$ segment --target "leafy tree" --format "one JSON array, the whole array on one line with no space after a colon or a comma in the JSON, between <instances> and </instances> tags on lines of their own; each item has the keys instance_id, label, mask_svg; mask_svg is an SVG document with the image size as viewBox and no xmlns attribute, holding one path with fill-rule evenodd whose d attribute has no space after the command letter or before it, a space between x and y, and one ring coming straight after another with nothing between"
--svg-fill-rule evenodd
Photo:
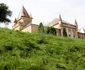
<instances>
[{"instance_id":1,"label":"leafy tree","mask_svg":"<svg viewBox=\"0 0 85 70\"><path fill-rule=\"evenodd\" d=\"M44 33L44 27L42 22L41 22L38 27L38 32L40 33Z\"/></svg>"},{"instance_id":2,"label":"leafy tree","mask_svg":"<svg viewBox=\"0 0 85 70\"><path fill-rule=\"evenodd\" d=\"M47 34L51 34L56 35L56 29L52 27L47 27Z\"/></svg>"},{"instance_id":3,"label":"leafy tree","mask_svg":"<svg viewBox=\"0 0 85 70\"><path fill-rule=\"evenodd\" d=\"M67 37L67 33L65 27L63 30L63 36L66 37Z\"/></svg>"},{"instance_id":4,"label":"leafy tree","mask_svg":"<svg viewBox=\"0 0 85 70\"><path fill-rule=\"evenodd\" d=\"M7 5L3 3L0 3L0 22L4 23L2 22L6 23L7 22L11 22L9 18L8 17L8 16L11 17L12 13L9 9Z\"/></svg>"}]
</instances>

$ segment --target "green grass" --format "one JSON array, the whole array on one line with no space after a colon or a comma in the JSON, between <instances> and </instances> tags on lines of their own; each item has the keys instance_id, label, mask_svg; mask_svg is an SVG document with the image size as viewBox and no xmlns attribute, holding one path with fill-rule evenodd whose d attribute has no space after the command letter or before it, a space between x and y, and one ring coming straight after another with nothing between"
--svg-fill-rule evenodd
<instances>
[{"instance_id":1,"label":"green grass","mask_svg":"<svg viewBox=\"0 0 85 70\"><path fill-rule=\"evenodd\" d=\"M17 31L6 29L0 28L0 70L85 70L85 40L83 39L76 39L60 37L55 36L51 35L40 34L36 33L25 33Z\"/></svg>"}]
</instances>

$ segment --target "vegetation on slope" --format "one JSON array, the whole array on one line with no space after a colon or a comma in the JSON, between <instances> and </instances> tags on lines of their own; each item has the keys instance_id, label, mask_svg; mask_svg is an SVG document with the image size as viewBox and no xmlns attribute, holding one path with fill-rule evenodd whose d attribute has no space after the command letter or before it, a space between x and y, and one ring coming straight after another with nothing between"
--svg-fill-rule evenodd
<instances>
[{"instance_id":1,"label":"vegetation on slope","mask_svg":"<svg viewBox=\"0 0 85 70\"><path fill-rule=\"evenodd\" d=\"M0 28L0 70L85 70L85 40L81 39L75 39L59 37L51 35L45 35L34 33L36 34L30 33L24 33L17 31L15 31L7 29Z\"/></svg>"}]
</instances>

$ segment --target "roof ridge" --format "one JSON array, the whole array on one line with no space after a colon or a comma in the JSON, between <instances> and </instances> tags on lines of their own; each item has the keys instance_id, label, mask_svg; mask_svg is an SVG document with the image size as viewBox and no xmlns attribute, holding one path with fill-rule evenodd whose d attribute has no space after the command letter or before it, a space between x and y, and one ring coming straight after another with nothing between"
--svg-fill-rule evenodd
<instances>
[{"instance_id":1,"label":"roof ridge","mask_svg":"<svg viewBox=\"0 0 85 70\"><path fill-rule=\"evenodd\" d=\"M20 18L24 16L25 17L30 17L30 16L26 10L24 6L22 6L22 8L19 14L17 19L19 20Z\"/></svg>"}]
</instances>

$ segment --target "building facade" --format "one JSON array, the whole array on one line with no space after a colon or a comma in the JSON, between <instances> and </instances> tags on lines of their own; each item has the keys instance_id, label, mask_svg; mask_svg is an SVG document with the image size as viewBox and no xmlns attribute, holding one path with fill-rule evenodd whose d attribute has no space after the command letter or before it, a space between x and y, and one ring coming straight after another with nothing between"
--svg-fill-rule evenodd
<instances>
[{"instance_id":1,"label":"building facade","mask_svg":"<svg viewBox=\"0 0 85 70\"><path fill-rule=\"evenodd\" d=\"M50 22L49 26L52 27L59 29L60 29L60 33L62 33L59 35L63 36L63 30L65 29L68 37L77 38L79 36L77 35L78 29L78 25L76 19L74 25L67 22L63 20L62 19L60 14L59 17L60 18L55 18L54 20Z\"/></svg>"},{"instance_id":2,"label":"building facade","mask_svg":"<svg viewBox=\"0 0 85 70\"><path fill-rule=\"evenodd\" d=\"M49 27L54 27L56 30L58 36L63 36L63 32L65 28L67 35L67 37L76 38L80 38L84 39L85 37L85 31L84 29L84 33L81 33L78 29L78 24L76 20L75 20L74 24L70 24L70 23L63 20L62 19L60 14L59 17L60 18L55 18L54 20L50 22ZM12 27L14 30L21 30L23 32L31 32L29 33L33 32L37 32L38 30L38 25L34 24L32 24L32 19L33 19L31 15L30 16L24 7L22 7L22 10L21 10L19 15L17 19L15 17L14 24Z\"/></svg>"},{"instance_id":3,"label":"building facade","mask_svg":"<svg viewBox=\"0 0 85 70\"><path fill-rule=\"evenodd\" d=\"M84 39L85 38L85 30L83 28L84 32L84 33L80 32L78 28L78 24L76 20L75 20L74 24L70 24L70 23L63 20L62 19L60 14L59 17L60 18L55 18L54 20L50 22L49 26L52 27L59 29L61 29L59 31L61 32L57 32L59 36L63 36L63 32L65 28L66 29L67 37L75 38L79 38Z\"/></svg>"},{"instance_id":4,"label":"building facade","mask_svg":"<svg viewBox=\"0 0 85 70\"><path fill-rule=\"evenodd\" d=\"M31 32L29 33L34 32L38 31L38 25L34 24L32 24L32 18L33 20L32 16L28 14L28 13L24 7L22 7L22 10L21 10L17 19L15 17L14 24L12 27L14 30L19 30L23 32Z\"/></svg>"}]
</instances>

